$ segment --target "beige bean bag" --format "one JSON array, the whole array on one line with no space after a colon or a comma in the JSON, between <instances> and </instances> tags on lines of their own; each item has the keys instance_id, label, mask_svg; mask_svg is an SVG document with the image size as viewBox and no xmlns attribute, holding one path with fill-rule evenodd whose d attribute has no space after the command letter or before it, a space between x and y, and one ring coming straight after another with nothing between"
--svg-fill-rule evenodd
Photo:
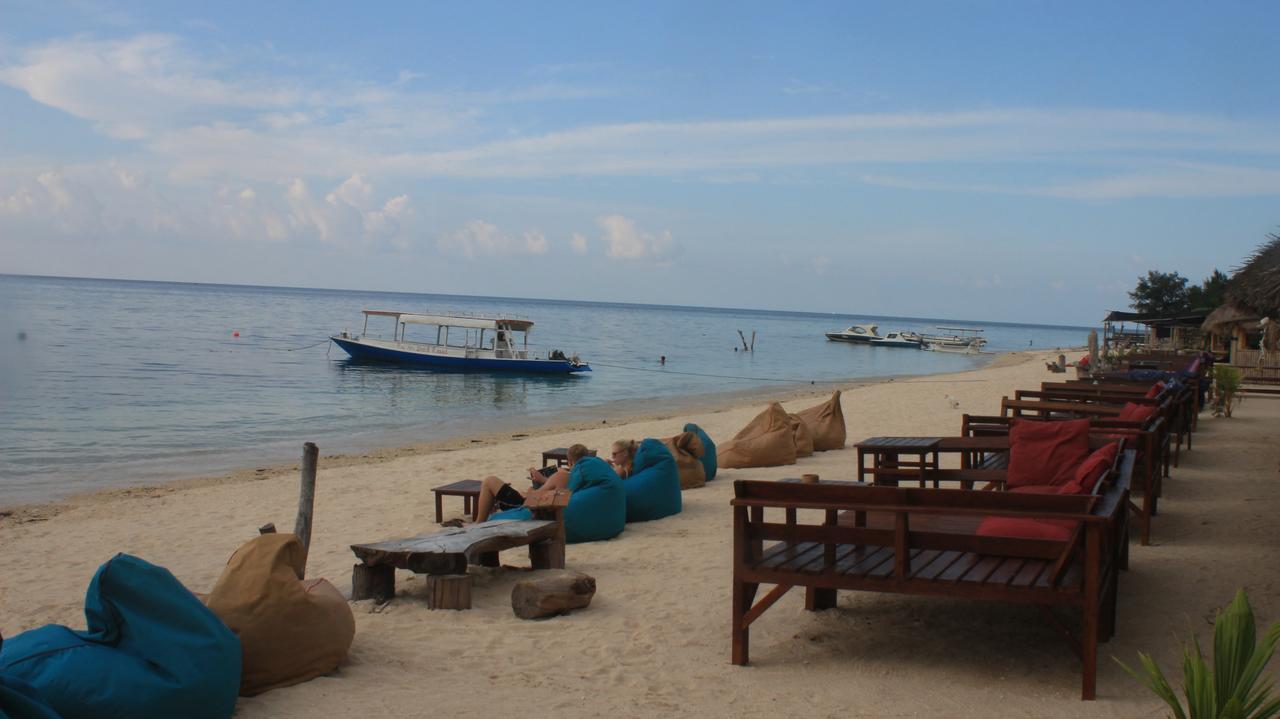
<instances>
[{"instance_id":1,"label":"beige bean bag","mask_svg":"<svg viewBox=\"0 0 1280 719\"><path fill-rule=\"evenodd\" d=\"M779 403L775 402L750 422L730 440L718 447L718 466L725 468L765 467L794 464L796 459L796 443L791 419Z\"/></svg>"},{"instance_id":2,"label":"beige bean bag","mask_svg":"<svg viewBox=\"0 0 1280 719\"><path fill-rule=\"evenodd\" d=\"M241 546L232 556L207 599L208 607L240 637L243 660L240 695L251 696L276 688L296 684L333 671L346 656L355 632L354 618L345 597L325 579L299 580L297 573L304 561L302 544L295 534L266 534L253 539Z\"/></svg>"},{"instance_id":3,"label":"beige bean bag","mask_svg":"<svg viewBox=\"0 0 1280 719\"><path fill-rule=\"evenodd\" d=\"M796 451L797 457L802 457L811 456L814 452L814 442L811 433L804 420L796 414L787 414L792 426L793 437L796 447Z\"/></svg>"},{"instance_id":4,"label":"beige bean bag","mask_svg":"<svg viewBox=\"0 0 1280 719\"><path fill-rule=\"evenodd\" d=\"M838 389L828 401L816 406L799 411L795 415L804 421L811 434L815 451L822 451L842 449L846 441L846 428L841 403L841 393Z\"/></svg>"},{"instance_id":5,"label":"beige bean bag","mask_svg":"<svg viewBox=\"0 0 1280 719\"><path fill-rule=\"evenodd\" d=\"M697 434L690 432L683 432L673 437L662 440L675 459L679 473L680 485L682 490L705 486L706 481L706 473L701 459L704 453L704 446Z\"/></svg>"}]
</instances>

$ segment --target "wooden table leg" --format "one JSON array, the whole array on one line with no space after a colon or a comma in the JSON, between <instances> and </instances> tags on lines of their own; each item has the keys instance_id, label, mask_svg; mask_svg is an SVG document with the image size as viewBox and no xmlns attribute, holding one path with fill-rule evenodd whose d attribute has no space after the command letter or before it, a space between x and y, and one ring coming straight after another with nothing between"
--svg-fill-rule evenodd
<instances>
[{"instance_id":1,"label":"wooden table leg","mask_svg":"<svg viewBox=\"0 0 1280 719\"><path fill-rule=\"evenodd\" d=\"M443 521L443 495L437 491L435 494L435 509L436 523L440 525Z\"/></svg>"},{"instance_id":2,"label":"wooden table leg","mask_svg":"<svg viewBox=\"0 0 1280 719\"><path fill-rule=\"evenodd\" d=\"M362 563L353 565L352 584L352 600L359 600L372 598L380 602L386 601L394 597L395 568L390 565L369 566Z\"/></svg>"}]
</instances>

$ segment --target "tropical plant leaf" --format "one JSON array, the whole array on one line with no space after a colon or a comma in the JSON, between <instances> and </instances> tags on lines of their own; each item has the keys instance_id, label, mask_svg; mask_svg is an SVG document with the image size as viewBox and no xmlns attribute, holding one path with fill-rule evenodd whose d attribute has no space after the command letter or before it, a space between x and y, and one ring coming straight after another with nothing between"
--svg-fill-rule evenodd
<instances>
[{"instance_id":1,"label":"tropical plant leaf","mask_svg":"<svg viewBox=\"0 0 1280 719\"><path fill-rule=\"evenodd\" d=\"M1220 611L1215 619L1214 644L1214 677L1215 691L1218 701L1218 709L1224 709L1231 699L1236 699L1239 706L1246 699L1250 688L1243 683L1244 671L1254 652L1256 637L1254 617L1249 603L1243 590L1238 590L1237 594L1225 611Z\"/></svg>"},{"instance_id":2,"label":"tropical plant leaf","mask_svg":"<svg viewBox=\"0 0 1280 719\"><path fill-rule=\"evenodd\" d=\"M1184 647L1182 664L1183 682L1182 691L1185 707L1152 657L1144 653L1138 653L1142 671L1136 671L1119 660L1115 660L1123 669L1158 696L1173 712L1173 719L1280 719L1280 698L1273 697L1271 680L1261 680L1262 673L1280 645L1280 622L1271 625L1261 638L1257 637L1255 619L1245 591L1239 590L1229 605L1216 615L1214 625L1214 654L1211 666L1205 657L1197 637L1193 633L1190 643Z\"/></svg>"}]
</instances>

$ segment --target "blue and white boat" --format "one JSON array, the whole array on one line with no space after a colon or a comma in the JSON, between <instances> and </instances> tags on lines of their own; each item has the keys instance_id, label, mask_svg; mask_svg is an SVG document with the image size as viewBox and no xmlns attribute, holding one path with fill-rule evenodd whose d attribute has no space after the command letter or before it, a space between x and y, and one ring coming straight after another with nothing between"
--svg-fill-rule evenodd
<instances>
[{"instance_id":1,"label":"blue and white boat","mask_svg":"<svg viewBox=\"0 0 1280 719\"><path fill-rule=\"evenodd\" d=\"M389 362L436 369L470 371L494 371L549 374L569 374L591 371L591 367L575 355L567 356L559 350L552 350L542 358L528 348L528 338L534 323L526 319L428 314L382 310L364 310L364 328L359 336L344 331L329 338L355 360ZM392 317L395 323L391 340L368 336L368 322L371 317ZM408 325L435 326L435 341L405 338Z\"/></svg>"}]
</instances>

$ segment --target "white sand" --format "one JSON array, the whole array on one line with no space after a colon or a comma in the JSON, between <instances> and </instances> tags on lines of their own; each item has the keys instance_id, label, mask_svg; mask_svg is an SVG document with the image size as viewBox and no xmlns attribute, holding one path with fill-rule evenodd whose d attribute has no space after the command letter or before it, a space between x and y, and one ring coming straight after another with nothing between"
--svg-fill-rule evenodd
<instances>
[{"instance_id":1,"label":"white sand","mask_svg":"<svg viewBox=\"0 0 1280 719\"><path fill-rule=\"evenodd\" d=\"M820 453L788 468L724 470L709 486L684 493L684 513L658 522L631 525L615 540L568 547L567 566L596 576L599 590L590 608L567 617L528 623L511 615L510 588L524 571L475 569L474 609L463 612L426 610L421 581L404 572L398 576L399 595L386 606L354 602L358 631L349 660L332 676L240 701L237 717L486 716L498 712L535 716L782 715L906 717L1022 716L1101 717L1163 716L1159 703L1110 661L1112 653L1128 661L1144 649L1173 670L1181 641L1191 628L1206 637L1213 611L1244 585L1262 622L1280 619L1277 516L1280 400L1249 399L1230 420L1203 416L1194 446L1167 484L1151 547L1132 547L1131 569L1121 579L1117 636L1101 650L1097 702L1079 701L1079 664L1060 637L1032 608L954 600L840 592L838 609L817 614L802 611L802 591L794 590L752 626L752 666L729 664L731 480L820 474L823 478L852 478L854 450ZM296 506L297 482L293 472L269 472L263 479L199 483L73 499L56 511L24 511L0 520L0 631L8 636L50 621L83 627L82 594L96 567L119 550L167 567L195 591L210 588L230 553L268 520L288 529ZM699 422L715 440L724 441L765 405L759 401L733 409L552 434L427 453L322 465L309 576L327 576L344 592L350 587L351 543L417 534L434 528L433 485L493 473L516 480L546 447L579 442L601 449L621 437L670 436L686 421ZM1029 353L970 373L858 387L843 395L850 444L871 435L956 434L962 413L996 413L1001 396L1048 379L1043 356ZM528 566L525 553L512 549L501 557L505 564ZM821 401L817 395L787 403L792 411ZM460 515L461 500L446 501L446 515Z\"/></svg>"}]
</instances>

